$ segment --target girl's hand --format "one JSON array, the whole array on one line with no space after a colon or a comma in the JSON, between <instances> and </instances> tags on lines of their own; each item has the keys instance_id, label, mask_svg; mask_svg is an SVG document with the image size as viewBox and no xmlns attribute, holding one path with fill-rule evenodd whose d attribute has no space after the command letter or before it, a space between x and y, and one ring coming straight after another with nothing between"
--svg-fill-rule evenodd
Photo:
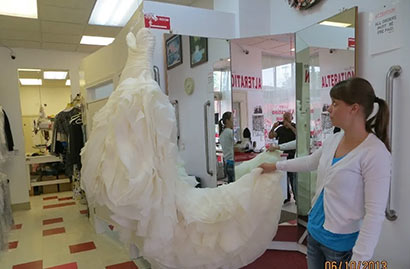
<instances>
[{"instance_id":1,"label":"girl's hand","mask_svg":"<svg viewBox=\"0 0 410 269\"><path fill-rule=\"evenodd\" d=\"M267 151L272 152L277 151L275 150L280 150L279 146L274 145L270 145Z\"/></svg>"},{"instance_id":2,"label":"girl's hand","mask_svg":"<svg viewBox=\"0 0 410 269\"><path fill-rule=\"evenodd\" d=\"M261 173L271 173L276 171L277 170L276 168L276 164L274 163L264 163L259 166L259 167L263 169L263 172Z\"/></svg>"}]
</instances>

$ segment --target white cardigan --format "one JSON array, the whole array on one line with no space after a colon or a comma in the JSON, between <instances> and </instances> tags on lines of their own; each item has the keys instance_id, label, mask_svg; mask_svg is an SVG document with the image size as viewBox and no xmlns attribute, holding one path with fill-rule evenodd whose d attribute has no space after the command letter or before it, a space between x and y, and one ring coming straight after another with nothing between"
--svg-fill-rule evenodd
<instances>
[{"instance_id":1,"label":"white cardigan","mask_svg":"<svg viewBox=\"0 0 410 269\"><path fill-rule=\"evenodd\" d=\"M342 159L332 166L332 162L338 145L344 134L340 132L328 138L320 149L316 151L312 155L291 160L277 162L277 169L285 171L298 172L317 170L317 184L316 193L312 201L313 206L323 188L325 188L324 199L324 208L325 216L324 229L334 233L345 234L359 231L359 236L353 249L352 261L366 261L371 259L379 237L385 216L385 210L388 198L391 169L391 155L383 143L373 134L369 134L365 140Z\"/></svg>"}]
</instances>

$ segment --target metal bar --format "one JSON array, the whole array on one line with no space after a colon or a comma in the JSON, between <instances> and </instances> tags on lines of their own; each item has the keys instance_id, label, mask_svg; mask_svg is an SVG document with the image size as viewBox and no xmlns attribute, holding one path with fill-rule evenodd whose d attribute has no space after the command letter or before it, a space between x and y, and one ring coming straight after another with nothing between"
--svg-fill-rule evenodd
<instances>
[{"instance_id":1,"label":"metal bar","mask_svg":"<svg viewBox=\"0 0 410 269\"><path fill-rule=\"evenodd\" d=\"M175 110L176 123L177 129L177 142L179 142L180 136L180 128L179 111L179 105L178 100L173 100L175 101L171 101L171 103L173 106Z\"/></svg>"},{"instance_id":2,"label":"metal bar","mask_svg":"<svg viewBox=\"0 0 410 269\"><path fill-rule=\"evenodd\" d=\"M207 173L211 176L213 176L213 172L214 171L210 170L209 153L209 146L208 127L208 106L209 108L211 104L209 100L205 102L204 107L204 122L205 140L205 145L206 161L206 165Z\"/></svg>"},{"instance_id":3,"label":"metal bar","mask_svg":"<svg viewBox=\"0 0 410 269\"><path fill-rule=\"evenodd\" d=\"M393 132L392 133L393 127L392 129L393 123L393 84L394 78L396 78L400 76L402 70L400 66L396 65L391 67L390 68L387 73L386 78L386 100L388 104L390 109L389 132L390 145L392 146ZM385 213L386 218L390 221L394 221L397 219L397 215L395 210L391 209L392 192L392 188L391 186L392 178L390 181L389 192L389 196L386 208Z\"/></svg>"},{"instance_id":4,"label":"metal bar","mask_svg":"<svg viewBox=\"0 0 410 269\"><path fill-rule=\"evenodd\" d=\"M159 69L158 67L154 65L153 68L154 75L154 79L158 84L160 87L160 74Z\"/></svg>"}]
</instances>

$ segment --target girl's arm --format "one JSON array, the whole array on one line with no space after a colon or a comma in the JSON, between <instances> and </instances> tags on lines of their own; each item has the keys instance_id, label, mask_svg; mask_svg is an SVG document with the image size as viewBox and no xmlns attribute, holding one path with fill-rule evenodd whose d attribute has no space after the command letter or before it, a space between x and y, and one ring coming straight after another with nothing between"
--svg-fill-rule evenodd
<instances>
[{"instance_id":1,"label":"girl's arm","mask_svg":"<svg viewBox=\"0 0 410 269\"><path fill-rule=\"evenodd\" d=\"M311 155L290 160L280 161L276 163L276 169L284 171L295 172L303 172L317 170L319 163L320 158L322 154L322 147L316 151L312 154Z\"/></svg>"}]
</instances>

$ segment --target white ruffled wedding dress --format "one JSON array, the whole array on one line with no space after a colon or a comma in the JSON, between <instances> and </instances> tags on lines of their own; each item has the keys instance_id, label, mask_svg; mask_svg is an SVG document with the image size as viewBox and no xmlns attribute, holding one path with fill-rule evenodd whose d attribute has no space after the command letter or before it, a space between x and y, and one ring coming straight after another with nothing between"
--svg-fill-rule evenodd
<instances>
[{"instance_id":1,"label":"white ruffled wedding dress","mask_svg":"<svg viewBox=\"0 0 410 269\"><path fill-rule=\"evenodd\" d=\"M271 242L276 232L283 200L280 184L281 173L261 174L261 169L250 170L263 161L276 161L279 157L277 153L264 153L255 161L243 164L237 168L237 182L216 188L197 189L192 186L193 178L188 176L180 162L176 142L176 123L174 111L167 96L162 92L152 76L152 59L155 40L149 30L142 28L136 35L129 33L126 38L129 49L128 59L122 74L120 84L112 94L104 107L95 114L91 134L82 152L82 185L90 202L107 206L113 213L112 219L117 222L123 239L136 244L142 254L151 264L152 268L193 269L239 268L252 262L263 253Z\"/></svg>"}]
</instances>

